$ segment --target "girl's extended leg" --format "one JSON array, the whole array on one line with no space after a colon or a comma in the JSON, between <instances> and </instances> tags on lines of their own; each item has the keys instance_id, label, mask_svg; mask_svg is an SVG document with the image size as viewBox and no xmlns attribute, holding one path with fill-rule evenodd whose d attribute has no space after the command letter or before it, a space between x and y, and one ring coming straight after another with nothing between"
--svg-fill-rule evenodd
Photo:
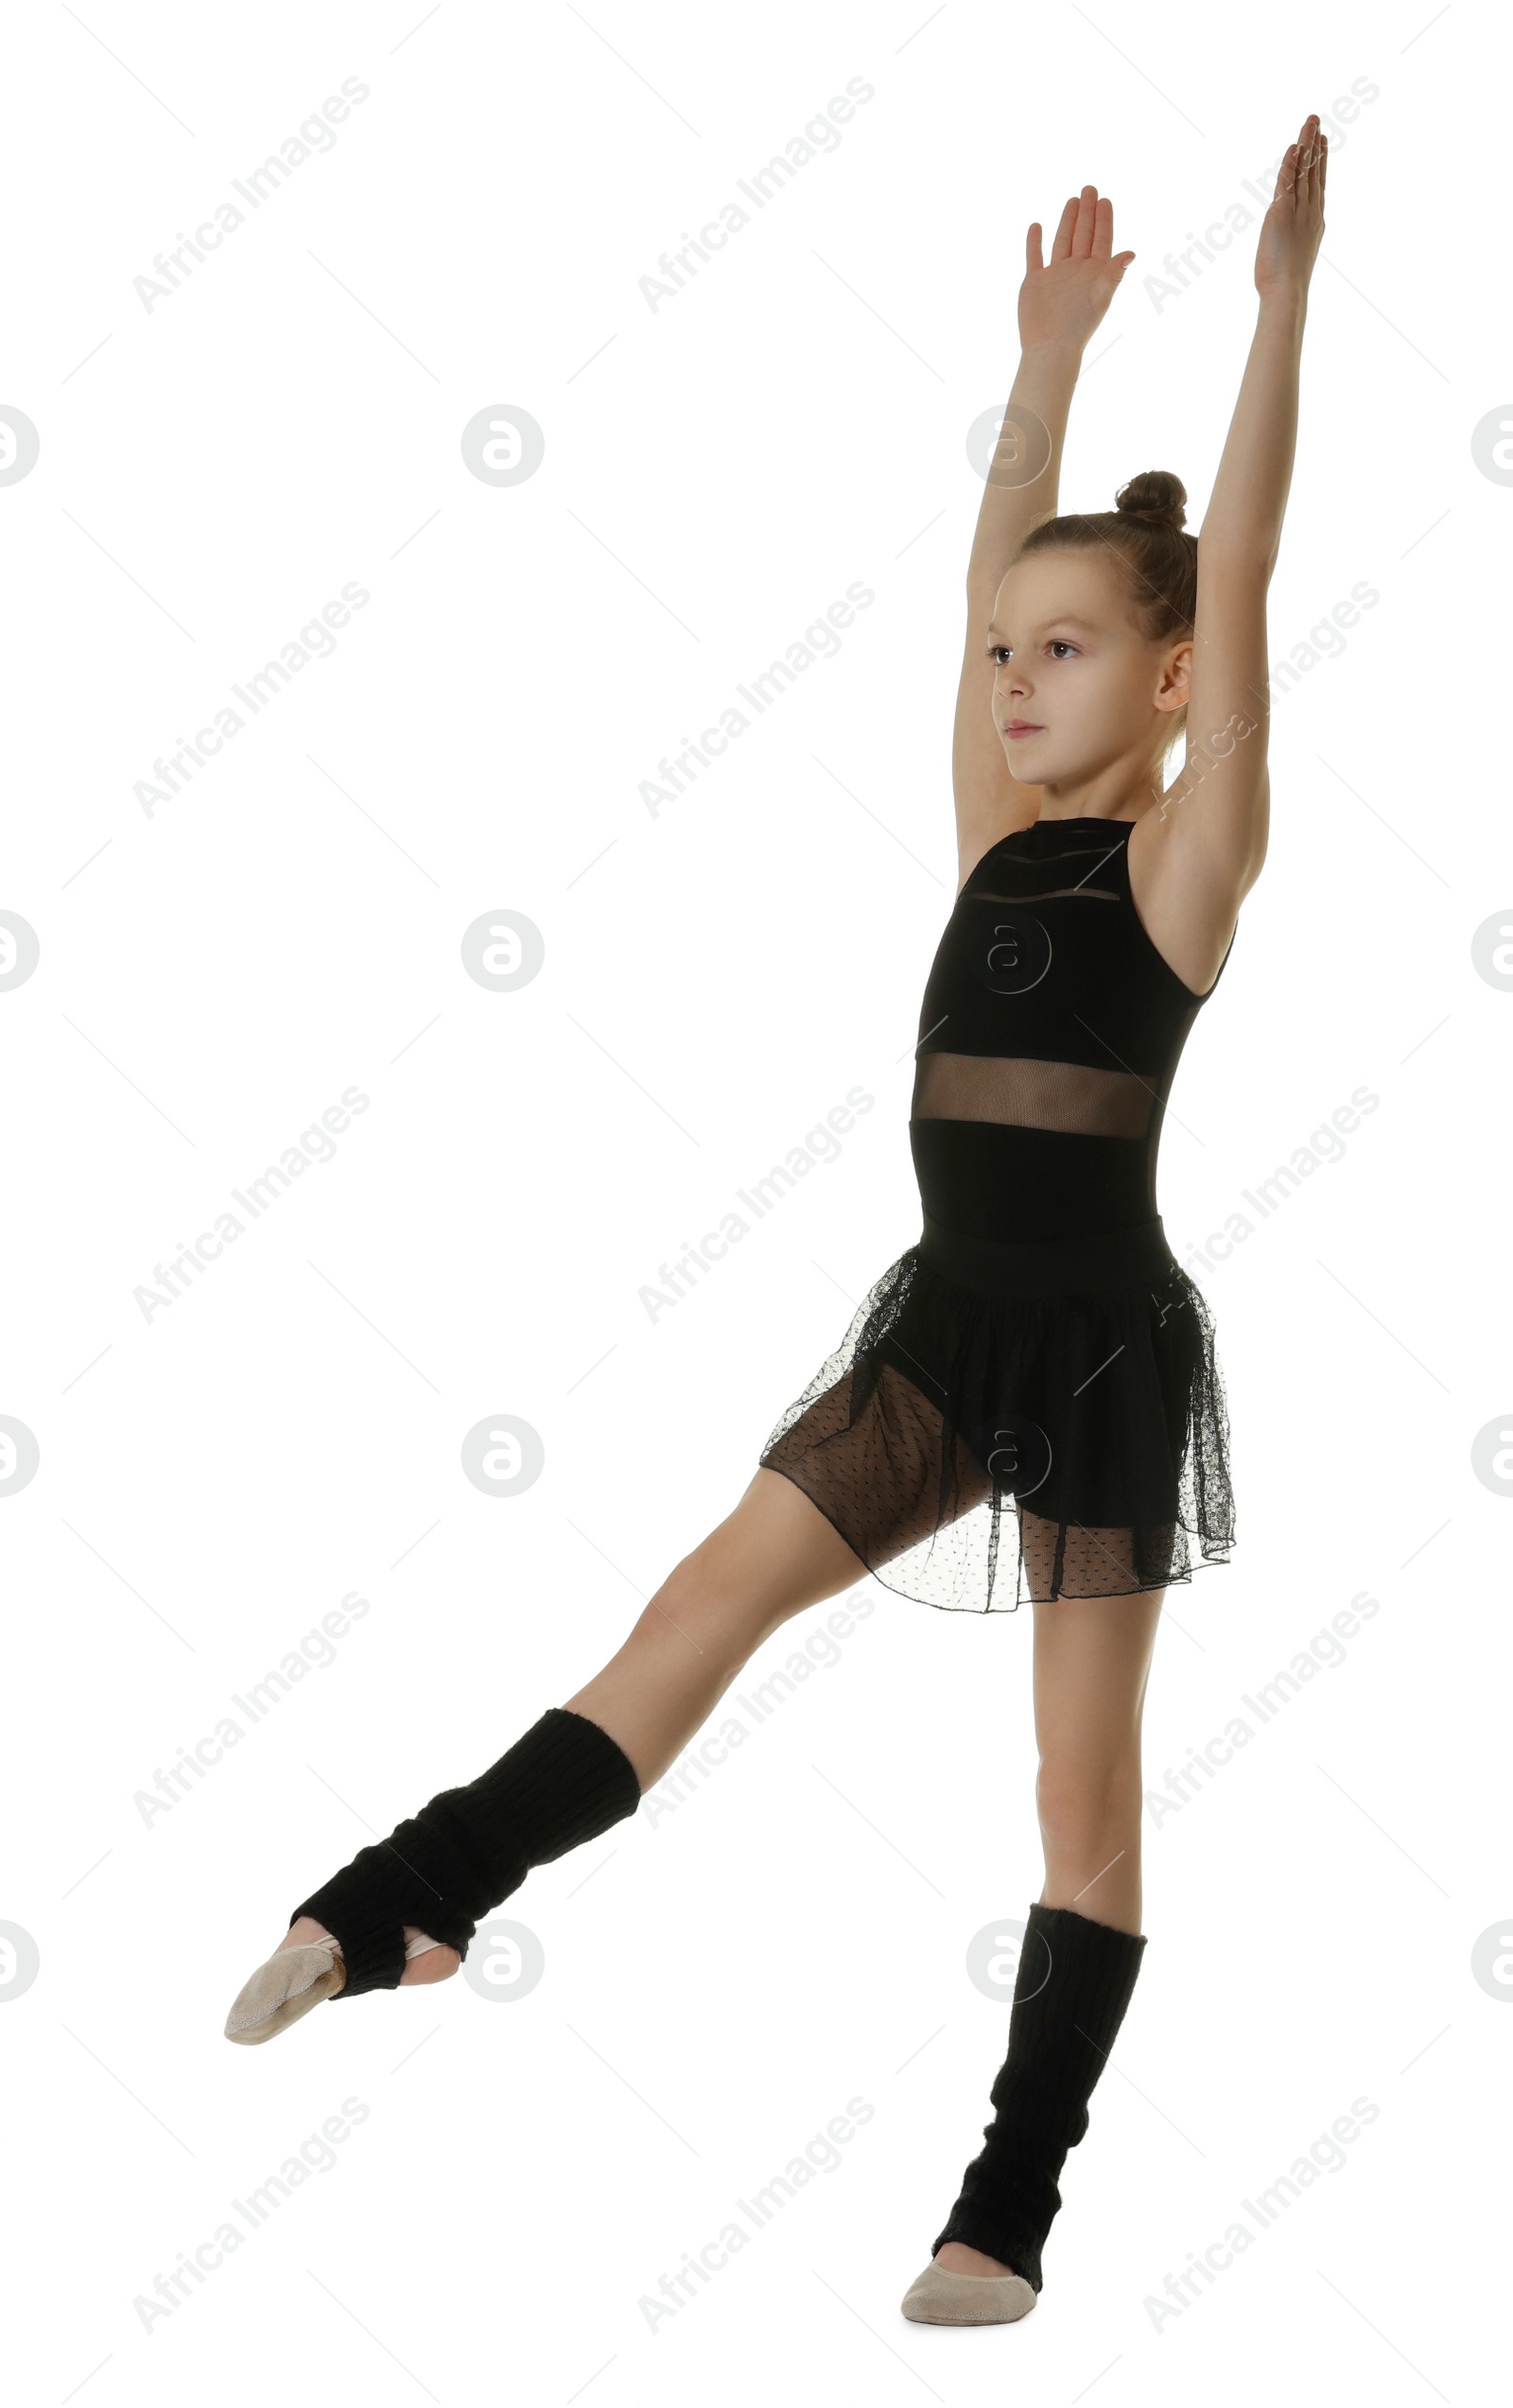
<instances>
[{"instance_id":1,"label":"girl's extended leg","mask_svg":"<svg viewBox=\"0 0 1513 2408\"><path fill-rule=\"evenodd\" d=\"M1140 1928L1141 1716L1164 1591L1098 1598L1063 1597L1035 1605L1034 1703L1039 1763L1035 1793L1046 1863L1040 1907L1065 1910L1121 1934L1139 1935ZM1002 2260L953 2240L937 2250L935 2263L957 2275L1000 2276L1011 2270Z\"/></svg>"},{"instance_id":2,"label":"girl's extended leg","mask_svg":"<svg viewBox=\"0 0 1513 2408\"><path fill-rule=\"evenodd\" d=\"M565 1705L597 1724L625 1752L643 1791L656 1782L686 1747L756 1649L786 1619L853 1586L868 1570L824 1514L796 1485L776 1472L759 1468L732 1512L675 1566L649 1602L617 1651ZM436 1945L407 1962L400 1986L446 1979L461 1963L456 1949ZM322 1927L303 1915L288 1928L280 1949L316 1940ZM406 1925L406 1942L423 1936L413 1925Z\"/></svg>"},{"instance_id":3,"label":"girl's extended leg","mask_svg":"<svg viewBox=\"0 0 1513 2408\"><path fill-rule=\"evenodd\" d=\"M787 1618L854 1585L868 1570L809 1495L779 1473L759 1468L735 1510L668 1577L613 1659L565 1704L598 1722L627 1753L644 1791L673 1763L756 1649Z\"/></svg>"}]
</instances>

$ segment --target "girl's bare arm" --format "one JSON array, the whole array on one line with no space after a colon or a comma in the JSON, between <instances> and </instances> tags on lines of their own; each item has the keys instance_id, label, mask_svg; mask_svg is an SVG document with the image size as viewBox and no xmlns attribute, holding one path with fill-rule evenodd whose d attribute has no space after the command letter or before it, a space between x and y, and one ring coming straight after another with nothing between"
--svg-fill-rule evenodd
<instances>
[{"instance_id":1,"label":"girl's bare arm","mask_svg":"<svg viewBox=\"0 0 1513 2408\"><path fill-rule=\"evenodd\" d=\"M1309 285L1322 233L1328 143L1312 114L1283 159L1273 201L1262 225L1257 255L1258 323L1209 506L1199 533L1197 591L1184 767L1159 807L1139 820L1129 854L1146 927L1161 951L1189 986L1204 992L1217 974L1243 899L1264 863L1269 814L1266 591L1276 565L1296 448L1300 359Z\"/></svg>"},{"instance_id":2,"label":"girl's bare arm","mask_svg":"<svg viewBox=\"0 0 1513 2408\"><path fill-rule=\"evenodd\" d=\"M984 490L967 567L967 628L954 724L952 767L961 883L991 844L1038 814L1040 792L1012 777L991 707L994 674L988 626L1000 580L1030 529L1055 515L1067 421L1085 347L1102 319L1134 253L1112 255L1113 204L1090 185L1066 203L1048 264L1042 257L1040 223L1028 228L1025 276L1017 303L1021 355L1000 439Z\"/></svg>"}]
</instances>

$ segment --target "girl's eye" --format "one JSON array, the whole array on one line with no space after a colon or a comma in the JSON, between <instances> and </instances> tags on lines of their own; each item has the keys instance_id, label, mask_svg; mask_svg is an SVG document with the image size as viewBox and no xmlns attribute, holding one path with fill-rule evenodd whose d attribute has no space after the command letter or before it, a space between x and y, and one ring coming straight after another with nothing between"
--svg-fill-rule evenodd
<instances>
[{"instance_id":1,"label":"girl's eye","mask_svg":"<svg viewBox=\"0 0 1513 2408\"><path fill-rule=\"evenodd\" d=\"M1001 668L1012 656L1012 648L1005 645L989 646L987 655L996 667ZM1069 639L1051 639L1049 647L1053 656L1059 657L1067 654L1075 655L1078 650L1077 646Z\"/></svg>"}]
</instances>

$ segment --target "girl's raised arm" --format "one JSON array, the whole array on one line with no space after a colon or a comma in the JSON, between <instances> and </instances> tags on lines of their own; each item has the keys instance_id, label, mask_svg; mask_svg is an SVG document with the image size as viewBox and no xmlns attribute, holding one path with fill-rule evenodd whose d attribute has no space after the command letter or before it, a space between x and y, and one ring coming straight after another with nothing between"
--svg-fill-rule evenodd
<instances>
[{"instance_id":1,"label":"girl's raised arm","mask_svg":"<svg viewBox=\"0 0 1513 2408\"><path fill-rule=\"evenodd\" d=\"M1296 448L1300 358L1310 280L1322 234L1328 140L1312 114L1284 156L1259 240L1255 277L1260 302L1258 323L1207 515L1199 532L1196 602L1183 769L1158 807L1140 821L1130 853L1140 862L1141 907L1150 934L1191 986L1205 992L1221 966L1243 896L1260 874L1266 851L1269 802L1266 753L1269 708L1265 596L1278 556Z\"/></svg>"},{"instance_id":2,"label":"girl's raised arm","mask_svg":"<svg viewBox=\"0 0 1513 2408\"><path fill-rule=\"evenodd\" d=\"M1090 185L1066 203L1048 264L1043 260L1039 221L1027 230L1025 275L1017 302L1021 356L979 515L967 569L967 629L955 718L952 757L960 883L992 844L1039 812L1040 790L1013 779L994 717L990 622L1000 582L1030 529L1056 514L1061 459L1070 407L1086 344L1102 320L1134 252L1112 255L1113 205Z\"/></svg>"}]
</instances>

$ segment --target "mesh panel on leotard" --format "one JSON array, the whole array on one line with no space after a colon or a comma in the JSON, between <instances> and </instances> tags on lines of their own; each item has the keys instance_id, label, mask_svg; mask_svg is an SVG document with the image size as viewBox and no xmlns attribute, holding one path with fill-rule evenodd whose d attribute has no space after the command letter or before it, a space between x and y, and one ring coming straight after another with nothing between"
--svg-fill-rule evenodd
<instances>
[{"instance_id":1,"label":"mesh panel on leotard","mask_svg":"<svg viewBox=\"0 0 1513 2408\"><path fill-rule=\"evenodd\" d=\"M913 1104L913 1118L991 1122L1070 1133L1139 1139L1148 1132L1156 1093L1150 1082L1132 1073L1089 1068L1082 1064L931 1051L919 1056Z\"/></svg>"}]
</instances>

